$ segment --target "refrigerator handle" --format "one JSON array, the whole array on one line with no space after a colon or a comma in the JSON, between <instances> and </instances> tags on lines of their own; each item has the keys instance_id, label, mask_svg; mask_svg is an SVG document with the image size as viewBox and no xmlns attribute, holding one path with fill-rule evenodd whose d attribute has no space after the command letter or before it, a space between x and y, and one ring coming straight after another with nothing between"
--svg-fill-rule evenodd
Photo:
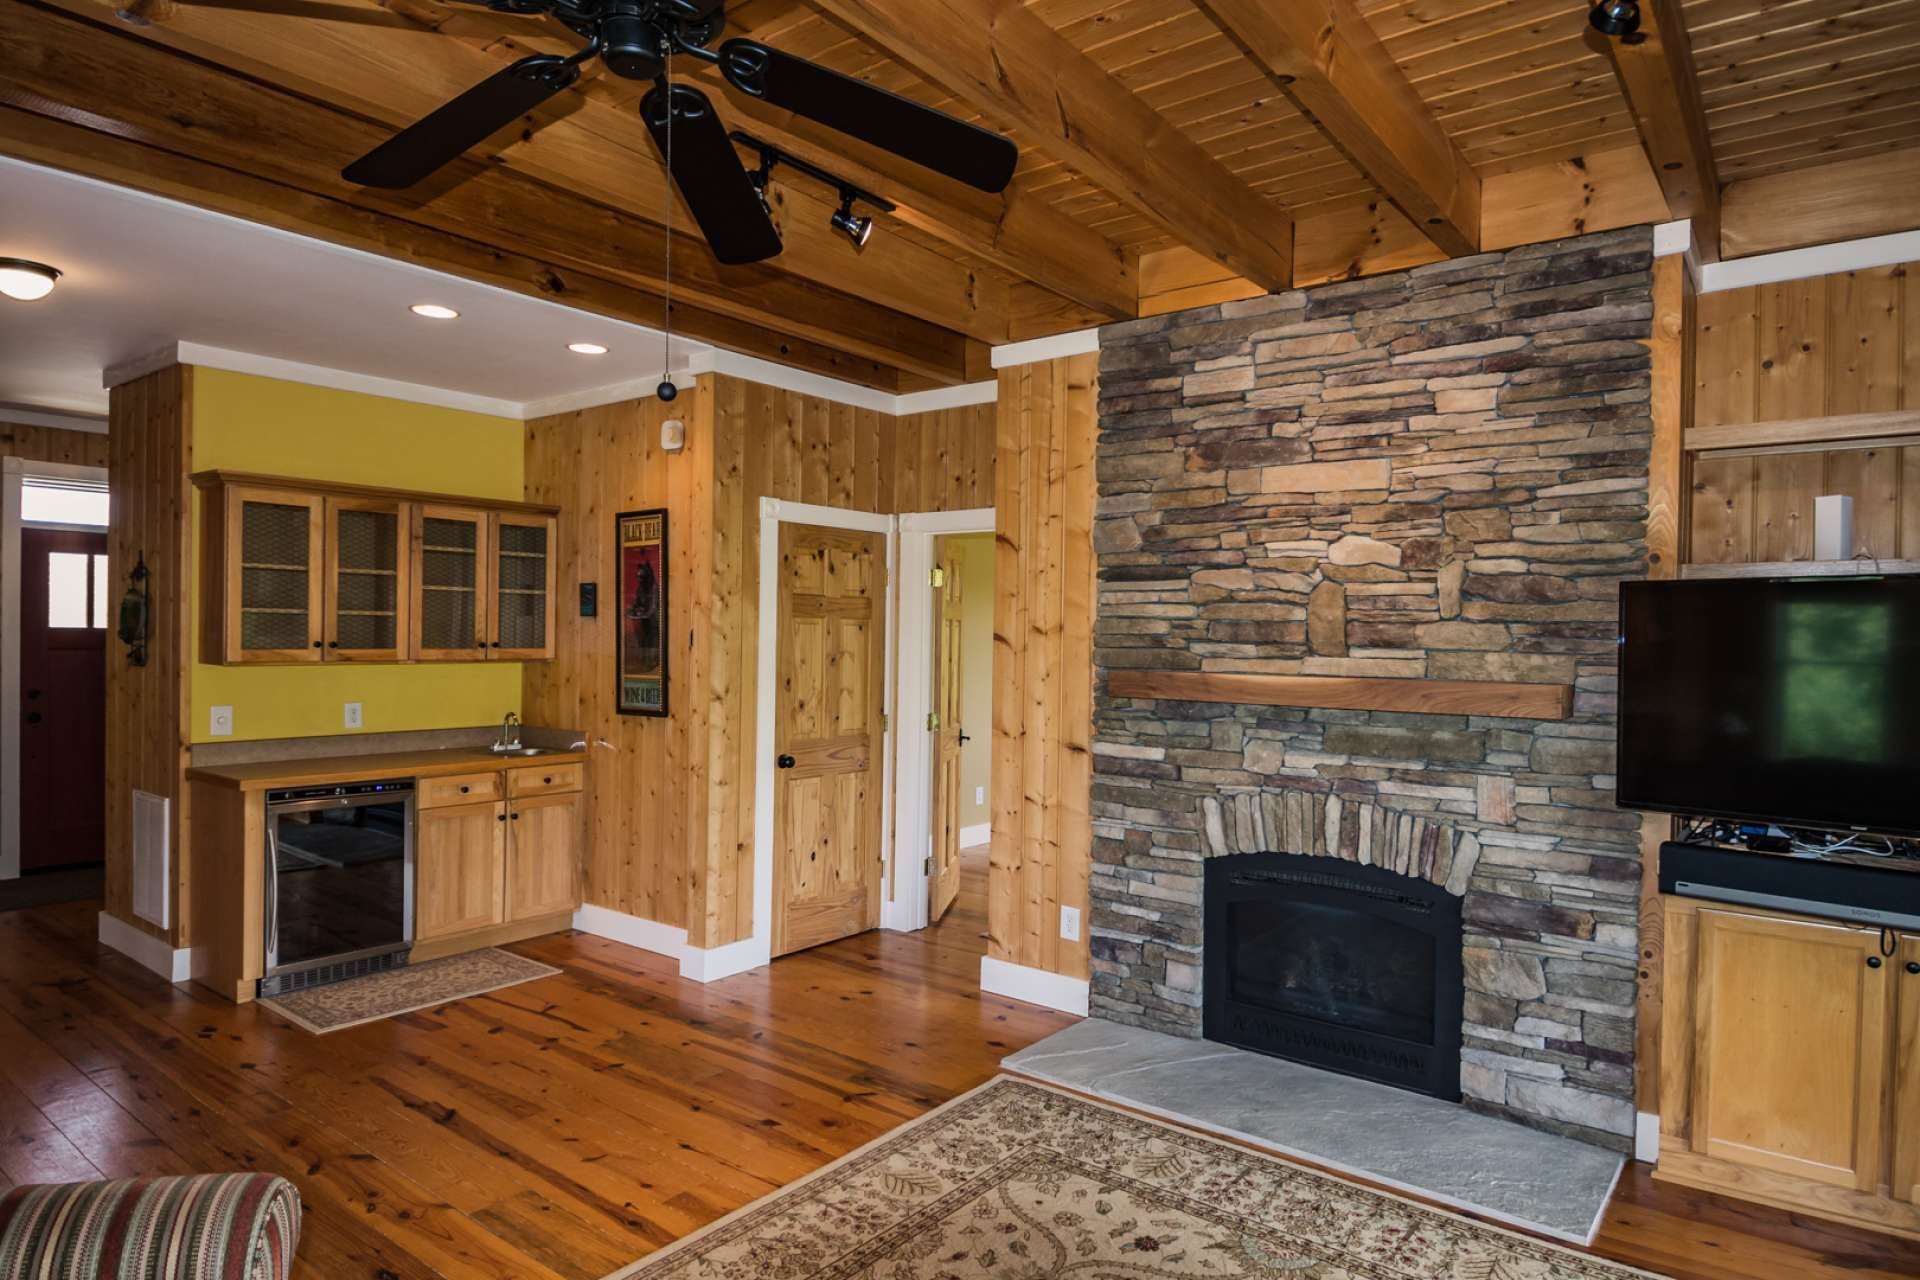
<instances>
[{"instance_id":1,"label":"refrigerator handle","mask_svg":"<svg viewBox=\"0 0 1920 1280\"><path fill-rule=\"evenodd\" d=\"M267 842L266 853L265 886L266 911L263 973L271 973L277 964L278 938L278 871L277 820L274 814L268 813L266 825Z\"/></svg>"}]
</instances>

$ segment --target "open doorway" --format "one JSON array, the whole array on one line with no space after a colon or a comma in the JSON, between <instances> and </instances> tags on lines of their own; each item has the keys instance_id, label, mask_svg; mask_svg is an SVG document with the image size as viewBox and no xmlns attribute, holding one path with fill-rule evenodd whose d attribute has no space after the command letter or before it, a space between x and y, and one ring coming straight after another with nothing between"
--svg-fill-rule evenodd
<instances>
[{"instance_id":1,"label":"open doorway","mask_svg":"<svg viewBox=\"0 0 1920 1280\"><path fill-rule=\"evenodd\" d=\"M984 878L991 831L991 735L995 540L992 508L909 515L900 517L900 665L895 824L895 878L885 924L894 930L915 930L939 921L965 889L966 876Z\"/></svg>"},{"instance_id":2,"label":"open doorway","mask_svg":"<svg viewBox=\"0 0 1920 1280\"><path fill-rule=\"evenodd\" d=\"M0 529L0 796L5 797L0 826L0 909L97 896L105 839L105 692L108 630L114 595L107 567L107 495L105 474L99 468L8 460L5 467L4 516Z\"/></svg>"}]
</instances>

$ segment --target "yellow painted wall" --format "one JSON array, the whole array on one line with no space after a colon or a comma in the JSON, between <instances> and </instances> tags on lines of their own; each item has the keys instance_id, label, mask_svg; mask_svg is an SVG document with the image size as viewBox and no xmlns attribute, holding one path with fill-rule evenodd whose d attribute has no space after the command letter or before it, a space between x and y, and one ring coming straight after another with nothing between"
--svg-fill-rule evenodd
<instances>
[{"instance_id":1,"label":"yellow painted wall","mask_svg":"<svg viewBox=\"0 0 1920 1280\"><path fill-rule=\"evenodd\" d=\"M517 501L523 499L524 429L519 421L199 367L193 373L193 470L217 469ZM198 626L192 687L192 742L226 741L462 727L492 723L521 706L522 664L508 662L229 667L198 662ZM229 739L207 734L210 707L232 705L235 731ZM344 703L363 703L363 728L353 732L343 727ZM202 525L196 499L195 565Z\"/></svg>"},{"instance_id":2,"label":"yellow painted wall","mask_svg":"<svg viewBox=\"0 0 1920 1280\"><path fill-rule=\"evenodd\" d=\"M991 753L994 582L994 534L954 535L963 555L961 647L962 655L962 721L970 740L961 748L962 826L979 826L989 823Z\"/></svg>"}]
</instances>

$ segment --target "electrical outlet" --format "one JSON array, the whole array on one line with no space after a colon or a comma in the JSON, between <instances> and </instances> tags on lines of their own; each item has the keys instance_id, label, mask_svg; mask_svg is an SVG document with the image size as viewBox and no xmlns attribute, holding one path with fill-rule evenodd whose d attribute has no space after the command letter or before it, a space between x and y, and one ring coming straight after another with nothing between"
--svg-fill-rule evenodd
<instances>
[{"instance_id":1,"label":"electrical outlet","mask_svg":"<svg viewBox=\"0 0 1920 1280\"><path fill-rule=\"evenodd\" d=\"M1080 911L1077 907L1063 906L1061 910L1061 920L1060 935L1064 940L1073 941L1078 941L1080 937Z\"/></svg>"},{"instance_id":2,"label":"electrical outlet","mask_svg":"<svg viewBox=\"0 0 1920 1280\"><path fill-rule=\"evenodd\" d=\"M357 729L363 726L363 717L362 702L352 701L344 703L344 727L348 729Z\"/></svg>"},{"instance_id":3,"label":"electrical outlet","mask_svg":"<svg viewBox=\"0 0 1920 1280\"><path fill-rule=\"evenodd\" d=\"M231 736L233 732L233 708L229 704L210 707L210 719L209 730L210 736Z\"/></svg>"},{"instance_id":4,"label":"electrical outlet","mask_svg":"<svg viewBox=\"0 0 1920 1280\"><path fill-rule=\"evenodd\" d=\"M985 803L985 790L984 786L976 786L975 791L975 799L974 804L981 805Z\"/></svg>"}]
</instances>

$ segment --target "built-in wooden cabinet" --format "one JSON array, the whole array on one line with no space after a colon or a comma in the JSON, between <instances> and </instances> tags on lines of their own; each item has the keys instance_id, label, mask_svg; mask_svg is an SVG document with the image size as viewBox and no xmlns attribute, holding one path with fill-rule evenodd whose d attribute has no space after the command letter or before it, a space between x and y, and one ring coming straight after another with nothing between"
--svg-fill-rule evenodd
<instances>
[{"instance_id":1,"label":"built-in wooden cabinet","mask_svg":"<svg viewBox=\"0 0 1920 1280\"><path fill-rule=\"evenodd\" d=\"M1665 901L1666 946L1661 1063L1661 1178L1920 1238L1920 1210L1915 1195L1920 1149L1920 936L1768 911L1671 898Z\"/></svg>"},{"instance_id":2,"label":"built-in wooden cabinet","mask_svg":"<svg viewBox=\"0 0 1920 1280\"><path fill-rule=\"evenodd\" d=\"M534 764L493 772L455 775L423 781L417 793L416 846L416 941L433 943L467 934L570 913L578 904L578 872L584 767L578 763Z\"/></svg>"},{"instance_id":3,"label":"built-in wooden cabinet","mask_svg":"<svg viewBox=\"0 0 1920 1280\"><path fill-rule=\"evenodd\" d=\"M553 656L556 518L553 509L213 472L194 477L206 495L203 540L202 659L227 664L430 661L541 660Z\"/></svg>"}]
</instances>

